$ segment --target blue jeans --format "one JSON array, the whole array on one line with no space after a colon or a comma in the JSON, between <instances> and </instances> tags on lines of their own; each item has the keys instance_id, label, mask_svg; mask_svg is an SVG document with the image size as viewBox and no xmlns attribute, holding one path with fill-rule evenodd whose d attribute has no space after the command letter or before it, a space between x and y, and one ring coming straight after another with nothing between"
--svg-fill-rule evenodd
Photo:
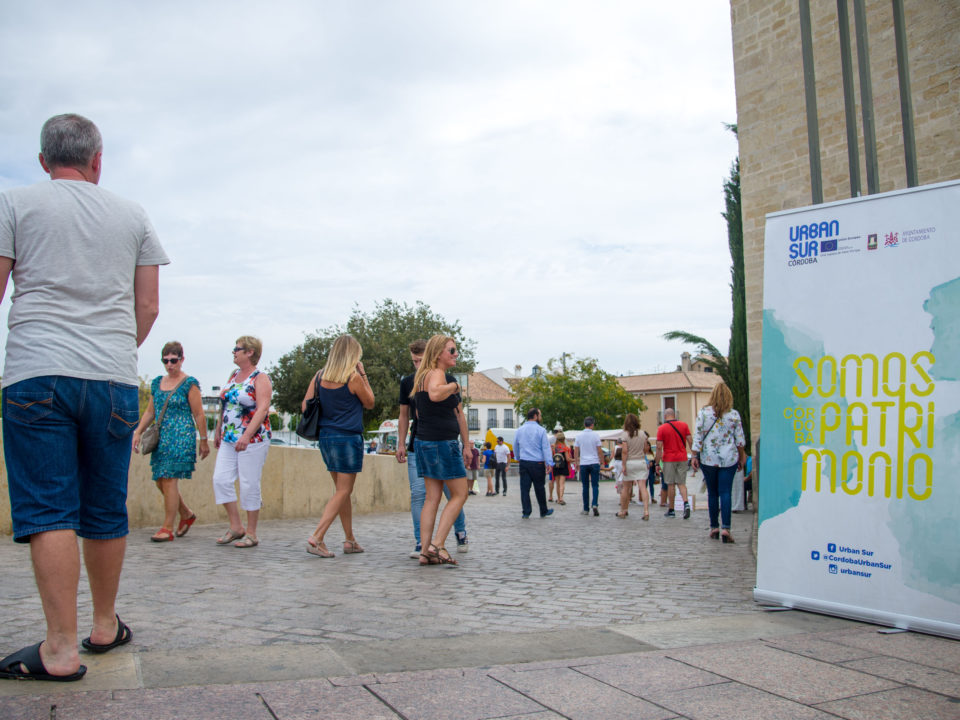
<instances>
[{"instance_id":1,"label":"blue jeans","mask_svg":"<svg viewBox=\"0 0 960 720\"><path fill-rule=\"evenodd\" d=\"M56 530L75 530L80 537L97 540L120 538L128 534L126 499L132 433L139 421L138 392L136 386L109 381L97 381L61 376L42 376L15 383L2 391L4 449L15 541L28 543L31 535Z\"/></svg>"},{"instance_id":2,"label":"blue jeans","mask_svg":"<svg viewBox=\"0 0 960 720\"><path fill-rule=\"evenodd\" d=\"M588 511L590 507L588 503L589 499L589 492L592 485L593 499L593 508L598 506L600 468L599 463L590 465L581 465L580 470L580 480L582 487L582 493L583 507L584 511Z\"/></svg>"},{"instance_id":3,"label":"blue jeans","mask_svg":"<svg viewBox=\"0 0 960 720\"><path fill-rule=\"evenodd\" d=\"M545 487L546 468L544 462L519 460L520 490L522 509L522 514L526 517L531 515L532 511L530 496L530 490L532 485L539 507L541 517L547 514L547 507Z\"/></svg>"},{"instance_id":4,"label":"blue jeans","mask_svg":"<svg viewBox=\"0 0 960 720\"><path fill-rule=\"evenodd\" d=\"M729 529L731 522L731 492L733 479L737 469L737 464L727 467L721 467L706 465L701 465L708 492L708 508L710 528L718 528L718 510L720 515L720 526L724 529Z\"/></svg>"},{"instance_id":5,"label":"blue jeans","mask_svg":"<svg viewBox=\"0 0 960 720\"><path fill-rule=\"evenodd\" d=\"M420 545L420 519L425 500L425 481L423 477L418 477L416 457L415 452L411 451L407 453L407 467L411 498L411 511L415 542ZM465 515L462 509L454 524L455 534L466 533ZM446 498L449 499L450 492L445 483L443 489Z\"/></svg>"}]
</instances>

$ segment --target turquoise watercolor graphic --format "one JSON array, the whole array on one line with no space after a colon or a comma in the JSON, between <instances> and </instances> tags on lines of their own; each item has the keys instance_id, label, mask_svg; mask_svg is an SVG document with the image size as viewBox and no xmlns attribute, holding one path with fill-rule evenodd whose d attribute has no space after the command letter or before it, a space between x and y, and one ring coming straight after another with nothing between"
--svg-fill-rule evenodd
<instances>
[{"instance_id":1,"label":"turquoise watercolor graphic","mask_svg":"<svg viewBox=\"0 0 960 720\"><path fill-rule=\"evenodd\" d=\"M891 504L889 528L900 543L904 585L955 603L960 603L960 482L956 479L960 466L960 411L936 420L933 451L927 451L933 462L934 472L933 491L930 498L920 502L910 501ZM943 383L956 382L960 377L960 277L931 289L923 308L930 316L934 339L930 350L936 359L930 374L941 390Z\"/></svg>"},{"instance_id":2,"label":"turquoise watercolor graphic","mask_svg":"<svg viewBox=\"0 0 960 720\"><path fill-rule=\"evenodd\" d=\"M761 385L761 411L766 431L761 436L761 476L762 490L760 494L759 519L760 524L798 505L801 493L801 453L792 433L784 431L785 427L792 428L793 422L783 416L786 408L814 409L815 414L819 414L819 403L815 404L815 396L799 402L792 394L795 377L793 366L795 358L800 355L812 358L816 362L824 353L823 343L802 331L782 323L773 310L767 309L763 315L763 363Z\"/></svg>"}]
</instances>

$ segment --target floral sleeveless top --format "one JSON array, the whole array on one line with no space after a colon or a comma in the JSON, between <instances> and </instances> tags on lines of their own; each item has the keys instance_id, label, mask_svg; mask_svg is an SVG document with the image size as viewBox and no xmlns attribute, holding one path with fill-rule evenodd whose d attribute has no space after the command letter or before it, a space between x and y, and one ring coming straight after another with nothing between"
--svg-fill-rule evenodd
<instances>
[{"instance_id":1,"label":"floral sleeveless top","mask_svg":"<svg viewBox=\"0 0 960 720\"><path fill-rule=\"evenodd\" d=\"M237 443L247 429L256 410L255 377L261 373L257 369L241 383L235 380L240 372L238 368L231 376L227 384L221 391L220 396L222 408L222 442ZM250 439L250 443L260 443L270 439L271 431L268 413L258 430Z\"/></svg>"}]
</instances>

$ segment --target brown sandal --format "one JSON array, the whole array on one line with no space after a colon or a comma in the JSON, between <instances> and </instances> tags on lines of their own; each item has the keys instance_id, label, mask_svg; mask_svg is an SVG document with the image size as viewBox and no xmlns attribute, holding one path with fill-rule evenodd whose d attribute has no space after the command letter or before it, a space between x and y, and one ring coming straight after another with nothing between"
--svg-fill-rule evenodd
<instances>
[{"instance_id":1,"label":"brown sandal","mask_svg":"<svg viewBox=\"0 0 960 720\"><path fill-rule=\"evenodd\" d=\"M618 512L616 513L616 517L622 519L628 517L628 511L621 511L623 512Z\"/></svg>"},{"instance_id":2,"label":"brown sandal","mask_svg":"<svg viewBox=\"0 0 960 720\"><path fill-rule=\"evenodd\" d=\"M446 548L442 546L438 548L431 544L431 547L435 556L440 564L448 564L457 566L458 562L452 558Z\"/></svg>"},{"instance_id":3,"label":"brown sandal","mask_svg":"<svg viewBox=\"0 0 960 720\"><path fill-rule=\"evenodd\" d=\"M437 551L433 545L429 545L426 552L421 552L419 563L421 566L441 564Z\"/></svg>"}]
</instances>

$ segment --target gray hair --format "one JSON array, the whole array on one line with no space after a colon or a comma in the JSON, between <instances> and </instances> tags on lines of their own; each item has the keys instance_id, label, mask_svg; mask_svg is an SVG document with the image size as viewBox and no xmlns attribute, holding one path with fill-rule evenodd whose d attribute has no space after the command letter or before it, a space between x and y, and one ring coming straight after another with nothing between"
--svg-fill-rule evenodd
<instances>
[{"instance_id":1,"label":"gray hair","mask_svg":"<svg viewBox=\"0 0 960 720\"><path fill-rule=\"evenodd\" d=\"M671 408L665 408L663 412L663 416L665 419L669 417L675 419L676 415L675 409Z\"/></svg>"},{"instance_id":2,"label":"gray hair","mask_svg":"<svg viewBox=\"0 0 960 720\"><path fill-rule=\"evenodd\" d=\"M49 167L84 167L90 162L95 154L102 151L102 137L96 125L85 117L75 114L62 114L50 118L44 123L41 133L41 154Z\"/></svg>"}]
</instances>

